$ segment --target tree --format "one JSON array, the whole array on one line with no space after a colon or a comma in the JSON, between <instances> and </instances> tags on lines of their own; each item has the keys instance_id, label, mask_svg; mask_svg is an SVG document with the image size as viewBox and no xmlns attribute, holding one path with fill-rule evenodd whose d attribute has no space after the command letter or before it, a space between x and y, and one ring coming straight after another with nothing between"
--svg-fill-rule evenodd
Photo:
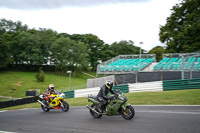
<instances>
[{"instance_id":1,"label":"tree","mask_svg":"<svg viewBox=\"0 0 200 133\"><path fill-rule=\"evenodd\" d=\"M14 54L12 50L11 44L15 43L15 36L19 33L23 31L27 31L28 28L27 25L22 25L22 23L20 21L14 22L10 20L2 19L0 19L0 67L5 67L10 63L11 63L13 58L12 58ZM14 48L17 49L17 47Z\"/></svg>"},{"instance_id":2,"label":"tree","mask_svg":"<svg viewBox=\"0 0 200 133\"><path fill-rule=\"evenodd\" d=\"M2 19L0 19L0 34L3 33L15 33L23 31L27 31L28 30L28 26L26 25L22 25L22 22L20 21L14 22L10 20Z\"/></svg>"},{"instance_id":3,"label":"tree","mask_svg":"<svg viewBox=\"0 0 200 133\"><path fill-rule=\"evenodd\" d=\"M104 44L105 43L96 36L91 34L87 34L86 36L87 40L86 39L86 44L88 44L89 60L91 64L93 72L95 70L96 70L97 65L101 62L101 56L102 52L101 52L103 48Z\"/></svg>"},{"instance_id":4,"label":"tree","mask_svg":"<svg viewBox=\"0 0 200 133\"><path fill-rule=\"evenodd\" d=\"M36 74L35 76L38 82L44 82L45 77L45 73L44 72L41 67L40 69L39 67L39 70Z\"/></svg>"},{"instance_id":5,"label":"tree","mask_svg":"<svg viewBox=\"0 0 200 133\"><path fill-rule=\"evenodd\" d=\"M88 55L89 61L89 63L92 68L93 71L95 71L97 66L102 60L102 56L103 52L102 51L104 47L104 42L97 37L96 35L90 34L78 35L80 34L73 34L75 35L71 35L70 38L76 41L80 41L84 43L87 47L87 52L89 56Z\"/></svg>"},{"instance_id":6,"label":"tree","mask_svg":"<svg viewBox=\"0 0 200 133\"><path fill-rule=\"evenodd\" d=\"M167 47L167 52L172 52L170 53L176 52L180 53L181 52L193 52L199 50L200 50L200 1L198 0L182 0L181 4L176 4L172 9L172 14L167 19L167 23L163 26L160 27L160 34L159 32L161 42L166 43Z\"/></svg>"},{"instance_id":7,"label":"tree","mask_svg":"<svg viewBox=\"0 0 200 133\"><path fill-rule=\"evenodd\" d=\"M11 57L9 50L10 52L10 48L9 41L11 38L11 36L9 34L5 33L1 34L0 35L0 68L6 67L10 62L11 60L10 55Z\"/></svg>"},{"instance_id":8,"label":"tree","mask_svg":"<svg viewBox=\"0 0 200 133\"><path fill-rule=\"evenodd\" d=\"M152 54L156 54L156 60L158 63L161 59L162 61L162 54L165 53L165 49L164 48L160 46L157 46L153 48L147 53Z\"/></svg>"},{"instance_id":9,"label":"tree","mask_svg":"<svg viewBox=\"0 0 200 133\"><path fill-rule=\"evenodd\" d=\"M125 55L138 54L140 53L140 47L135 46L133 41L129 40L130 41L123 40L119 42L114 42L111 46L111 50L113 51L115 56L121 55ZM142 54L144 50L142 48L141 52L142 50Z\"/></svg>"},{"instance_id":10,"label":"tree","mask_svg":"<svg viewBox=\"0 0 200 133\"><path fill-rule=\"evenodd\" d=\"M74 71L73 72L73 76L75 76L75 72L78 68L82 67L81 68L87 69L88 67L88 59L87 46L82 42L77 42L73 41L75 42L74 45L71 46L70 53L70 70Z\"/></svg>"},{"instance_id":11,"label":"tree","mask_svg":"<svg viewBox=\"0 0 200 133\"><path fill-rule=\"evenodd\" d=\"M75 41L70 39L69 37L64 37L62 36L56 40L51 46L51 51L53 59L54 64L55 63L57 71L61 72L59 73L61 74L65 74L68 68L74 72L77 70L78 66L85 66L83 65L87 64L87 48L85 44L81 42L76 43Z\"/></svg>"},{"instance_id":12,"label":"tree","mask_svg":"<svg viewBox=\"0 0 200 133\"><path fill-rule=\"evenodd\" d=\"M103 47L103 48L101 52L101 56L100 57L101 61L103 61L103 62L108 60L114 57L115 57L115 53L111 50L111 46L107 44L106 43Z\"/></svg>"}]
</instances>

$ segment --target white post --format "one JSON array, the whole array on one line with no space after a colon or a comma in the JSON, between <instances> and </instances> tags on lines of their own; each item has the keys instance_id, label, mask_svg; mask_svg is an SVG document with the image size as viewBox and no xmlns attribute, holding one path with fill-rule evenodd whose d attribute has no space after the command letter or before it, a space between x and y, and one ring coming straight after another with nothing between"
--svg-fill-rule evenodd
<instances>
[{"instance_id":1,"label":"white post","mask_svg":"<svg viewBox=\"0 0 200 133\"><path fill-rule=\"evenodd\" d=\"M182 80L184 80L184 56L182 54L180 55L182 58L182 71L181 72L182 76Z\"/></svg>"},{"instance_id":2,"label":"white post","mask_svg":"<svg viewBox=\"0 0 200 133\"><path fill-rule=\"evenodd\" d=\"M141 46L143 43L144 42L140 42L140 50L139 63L139 70L140 72L141 62Z\"/></svg>"},{"instance_id":3,"label":"white post","mask_svg":"<svg viewBox=\"0 0 200 133\"><path fill-rule=\"evenodd\" d=\"M71 75L72 71L67 71L68 74L69 72L69 90L71 90Z\"/></svg>"}]
</instances>

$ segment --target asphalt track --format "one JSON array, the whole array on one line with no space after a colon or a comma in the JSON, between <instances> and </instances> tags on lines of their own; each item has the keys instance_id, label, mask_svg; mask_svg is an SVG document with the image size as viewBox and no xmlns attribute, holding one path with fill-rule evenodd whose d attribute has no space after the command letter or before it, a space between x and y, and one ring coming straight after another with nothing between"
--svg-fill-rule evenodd
<instances>
[{"instance_id":1,"label":"asphalt track","mask_svg":"<svg viewBox=\"0 0 200 133\"><path fill-rule=\"evenodd\" d=\"M200 106L134 106L136 113L135 117L131 120L126 120L119 116L104 116L100 119L94 119L90 114L86 107L71 107L68 112L63 112L60 110L51 110L48 113L44 112L40 109L16 110L10 111L0 112L0 131L14 132L23 133L40 133L44 132L53 133L57 132L58 133L200 133Z\"/></svg>"}]
</instances>

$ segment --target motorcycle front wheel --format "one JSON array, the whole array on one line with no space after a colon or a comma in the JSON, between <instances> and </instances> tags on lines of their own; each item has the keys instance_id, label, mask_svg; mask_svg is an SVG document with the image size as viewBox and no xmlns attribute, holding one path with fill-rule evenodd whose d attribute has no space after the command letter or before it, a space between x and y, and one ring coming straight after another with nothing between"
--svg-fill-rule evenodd
<instances>
[{"instance_id":1,"label":"motorcycle front wheel","mask_svg":"<svg viewBox=\"0 0 200 133\"><path fill-rule=\"evenodd\" d=\"M127 120L129 120L133 118L135 114L135 112L134 108L130 105L128 106L127 106L125 110L121 109L120 113L123 118Z\"/></svg>"},{"instance_id":2,"label":"motorcycle front wheel","mask_svg":"<svg viewBox=\"0 0 200 133\"><path fill-rule=\"evenodd\" d=\"M91 110L90 109L90 114L95 118L101 118L102 116L103 115L99 114L96 113ZM96 108L97 108L95 104L92 104L91 107L96 110Z\"/></svg>"},{"instance_id":3,"label":"motorcycle front wheel","mask_svg":"<svg viewBox=\"0 0 200 133\"><path fill-rule=\"evenodd\" d=\"M65 101L62 102L63 106L63 108L61 105L61 109L63 112L67 112L69 109L69 104Z\"/></svg>"}]
</instances>

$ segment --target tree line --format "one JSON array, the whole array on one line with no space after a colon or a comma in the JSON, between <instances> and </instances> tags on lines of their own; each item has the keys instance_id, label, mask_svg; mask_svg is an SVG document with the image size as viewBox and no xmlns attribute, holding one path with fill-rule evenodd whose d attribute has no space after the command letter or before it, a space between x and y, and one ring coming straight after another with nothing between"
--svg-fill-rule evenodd
<instances>
[{"instance_id":1,"label":"tree line","mask_svg":"<svg viewBox=\"0 0 200 133\"><path fill-rule=\"evenodd\" d=\"M36 30L37 29L30 29L27 25L23 25L21 21L14 22L10 20L0 19L0 70L10 64L42 65L47 64L55 66L55 70L61 73L65 73L69 69L73 71L80 69L86 69L90 68L94 71L99 63L103 62L116 56L120 55L139 54L139 47L135 46L133 41L129 40L130 41L123 40L119 42L115 42L111 44L107 44L97 36L92 34L75 34L71 35L66 33L58 33L50 29L41 28ZM198 51L200 51L200 0L182 0L180 3L175 5L171 10L171 14L166 20L166 24L160 27L159 38L160 36L160 41L166 45L166 47L156 46L147 53L156 54L157 61L161 61L163 53L188 53ZM144 51L142 49L142 54Z\"/></svg>"},{"instance_id":2,"label":"tree line","mask_svg":"<svg viewBox=\"0 0 200 133\"><path fill-rule=\"evenodd\" d=\"M66 33L58 33L50 29L41 28L37 29L31 29L20 21L14 22L10 20L0 19L0 69L6 67L10 64L19 65L35 65L39 66L46 65L51 65L55 66L55 71L60 72L58 73L63 74L68 70L77 71L75 70L82 69L86 70L89 68L94 71L98 64L121 54L139 54L139 47L135 46L133 41L129 40L130 41L123 40L119 42L115 42L112 44L106 44L103 40L99 39L96 35L90 34L75 34L71 35Z\"/></svg>"}]
</instances>

